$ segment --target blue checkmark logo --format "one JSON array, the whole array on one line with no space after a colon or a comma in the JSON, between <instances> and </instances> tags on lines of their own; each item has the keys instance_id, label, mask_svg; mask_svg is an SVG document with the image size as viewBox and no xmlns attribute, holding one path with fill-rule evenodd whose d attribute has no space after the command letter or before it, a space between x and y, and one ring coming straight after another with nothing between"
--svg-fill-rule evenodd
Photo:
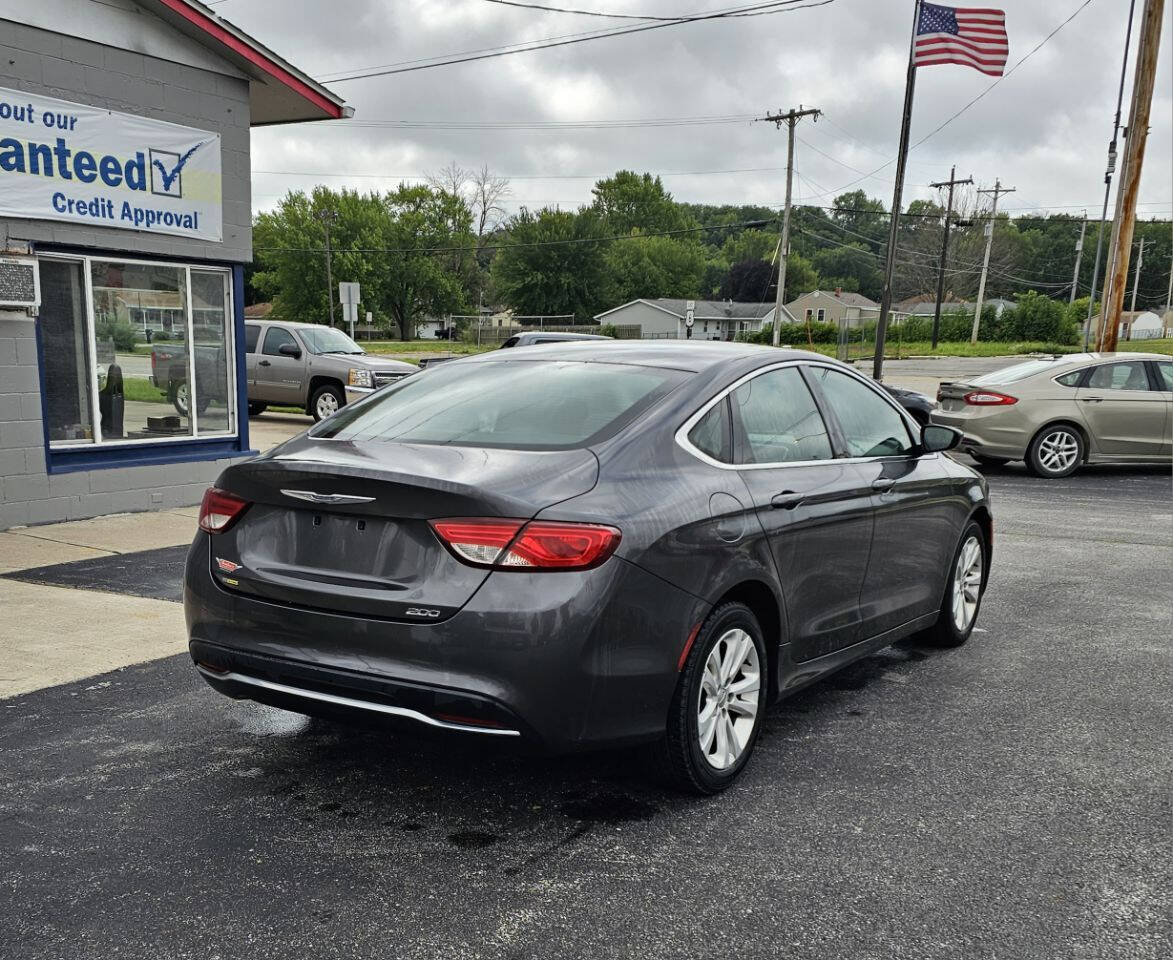
<instances>
[{"instance_id":1,"label":"blue checkmark logo","mask_svg":"<svg viewBox=\"0 0 1173 960\"><path fill-rule=\"evenodd\" d=\"M176 197L182 197L182 187L181 174L184 167L190 159L200 148L210 141L201 141L182 154L151 149L152 194Z\"/></svg>"}]
</instances>

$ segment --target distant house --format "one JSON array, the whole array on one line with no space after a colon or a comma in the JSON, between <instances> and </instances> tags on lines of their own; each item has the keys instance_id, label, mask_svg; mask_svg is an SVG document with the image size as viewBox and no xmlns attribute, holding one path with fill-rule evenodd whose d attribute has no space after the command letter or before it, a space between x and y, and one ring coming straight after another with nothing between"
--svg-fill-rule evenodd
<instances>
[{"instance_id":1,"label":"distant house","mask_svg":"<svg viewBox=\"0 0 1173 960\"><path fill-rule=\"evenodd\" d=\"M442 318L429 318L416 321L416 329L415 333L416 339L429 340L439 337L445 328L445 320Z\"/></svg>"},{"instance_id":2,"label":"distant house","mask_svg":"<svg viewBox=\"0 0 1173 960\"><path fill-rule=\"evenodd\" d=\"M899 319L910 317L933 317L935 313L936 301L934 297L927 295L921 295L893 304L892 311L894 318ZM947 294L941 304L942 316L961 312L972 315L976 303L956 298L951 294ZM996 316L1001 316L1004 310L1017 308L1016 302L1000 298L990 298L983 301L983 314L989 306L994 308Z\"/></svg>"},{"instance_id":3,"label":"distant house","mask_svg":"<svg viewBox=\"0 0 1173 960\"><path fill-rule=\"evenodd\" d=\"M1138 340L1164 338L1173 324L1173 312L1166 313L1163 318L1153 311L1121 311L1118 332L1118 340ZM1098 312L1091 319L1091 330L1099 330L1101 316Z\"/></svg>"},{"instance_id":4,"label":"distant house","mask_svg":"<svg viewBox=\"0 0 1173 960\"><path fill-rule=\"evenodd\" d=\"M704 300L687 301L683 299L659 298L655 299L637 299L597 315L593 318L602 324L639 326L641 339L681 339L734 340L739 335L759 332L763 327L773 322L775 309L773 304ZM693 323L690 331L686 321L690 303L692 307ZM783 322L794 322L794 316L784 308Z\"/></svg>"},{"instance_id":5,"label":"distant house","mask_svg":"<svg viewBox=\"0 0 1173 960\"><path fill-rule=\"evenodd\" d=\"M815 290L798 297L786 305L787 311L801 322L808 320L857 327L867 321L877 319L879 314L879 304L860 294L837 289L832 292Z\"/></svg>"}]
</instances>

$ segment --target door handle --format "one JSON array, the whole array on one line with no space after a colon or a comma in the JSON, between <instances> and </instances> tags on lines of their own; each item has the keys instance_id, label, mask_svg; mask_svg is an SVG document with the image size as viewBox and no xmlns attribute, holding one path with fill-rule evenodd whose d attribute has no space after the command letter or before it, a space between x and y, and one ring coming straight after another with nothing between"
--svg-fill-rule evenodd
<instances>
[{"instance_id":1,"label":"door handle","mask_svg":"<svg viewBox=\"0 0 1173 960\"><path fill-rule=\"evenodd\" d=\"M270 361L266 360L260 360L258 363L259 366L263 366L267 367L271 365Z\"/></svg>"},{"instance_id":2,"label":"door handle","mask_svg":"<svg viewBox=\"0 0 1173 960\"><path fill-rule=\"evenodd\" d=\"M801 504L805 498L805 495L791 490L785 490L771 497L771 506L776 509L783 509L792 510Z\"/></svg>"},{"instance_id":3,"label":"door handle","mask_svg":"<svg viewBox=\"0 0 1173 960\"><path fill-rule=\"evenodd\" d=\"M873 490L882 493L888 492L893 488L895 481L891 478L885 478L881 477L873 481L871 485Z\"/></svg>"},{"instance_id":4,"label":"door handle","mask_svg":"<svg viewBox=\"0 0 1173 960\"><path fill-rule=\"evenodd\" d=\"M1103 398L1097 397L1087 397L1081 398L1083 402L1094 403L1098 403L1103 402Z\"/></svg>"}]
</instances>

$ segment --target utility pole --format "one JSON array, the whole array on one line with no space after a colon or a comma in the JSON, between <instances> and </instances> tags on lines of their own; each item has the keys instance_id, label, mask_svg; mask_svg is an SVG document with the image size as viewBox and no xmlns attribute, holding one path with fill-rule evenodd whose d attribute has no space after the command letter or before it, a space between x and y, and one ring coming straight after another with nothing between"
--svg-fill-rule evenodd
<instances>
[{"instance_id":1,"label":"utility pole","mask_svg":"<svg viewBox=\"0 0 1173 960\"><path fill-rule=\"evenodd\" d=\"M1106 274L1102 304L1099 349L1104 352L1115 351L1136 217L1136 208L1149 125L1163 18L1164 0L1146 0L1141 23L1136 69L1126 139L1122 178L1117 196L1117 205L1113 231L1113 269Z\"/></svg>"},{"instance_id":2,"label":"utility pole","mask_svg":"<svg viewBox=\"0 0 1173 960\"><path fill-rule=\"evenodd\" d=\"M1130 306L1130 312L1135 312L1136 308L1136 300L1139 280L1143 264L1143 260L1145 243L1145 239L1143 236L1139 242L1138 258L1134 277L1134 281Z\"/></svg>"},{"instance_id":3,"label":"utility pole","mask_svg":"<svg viewBox=\"0 0 1173 960\"><path fill-rule=\"evenodd\" d=\"M1089 303L1083 331L1083 348L1086 353L1089 346L1091 322L1096 301L1095 292L1098 284L1104 233L1107 226L1107 215L1113 174L1116 168L1117 158L1117 135L1119 131L1126 74L1135 6L1135 0L1130 0L1125 43L1113 131L1109 146L1105 179L1105 188L1102 212L1097 231L1096 252L1089 296ZM1103 314L1103 307L1101 303L1101 318Z\"/></svg>"},{"instance_id":4,"label":"utility pole","mask_svg":"<svg viewBox=\"0 0 1173 960\"><path fill-rule=\"evenodd\" d=\"M957 184L973 184L972 177L960 180L955 177L955 165L951 169L950 180L929 184L934 188L948 187L948 197L938 275L938 282L931 343L932 348L936 349L938 344L941 309L944 292L945 267L947 255L954 189Z\"/></svg>"},{"instance_id":5,"label":"utility pole","mask_svg":"<svg viewBox=\"0 0 1173 960\"><path fill-rule=\"evenodd\" d=\"M971 344L976 344L978 340L979 329L993 236L998 200L1001 194L1015 192L1016 188L1001 188L1000 180L996 180L995 187L991 190L977 190L978 194L992 194L992 204L989 219L985 227L986 241L983 263L973 321L971 335Z\"/></svg>"},{"instance_id":6,"label":"utility pole","mask_svg":"<svg viewBox=\"0 0 1173 960\"><path fill-rule=\"evenodd\" d=\"M334 293L332 279L330 228L338 219L338 214L336 210L329 208L324 208L315 215L322 221L325 232L325 245L329 318L330 326L334 327L335 323L334 302Z\"/></svg>"},{"instance_id":7,"label":"utility pole","mask_svg":"<svg viewBox=\"0 0 1173 960\"><path fill-rule=\"evenodd\" d=\"M776 293L776 306L772 334L772 341L774 348L780 346L780 329L784 308L790 221L792 202L792 188L794 157L795 127L799 119L805 116L813 116L816 121L821 111L814 108L802 108L801 104L797 110L793 109L786 113L769 114L757 120L774 122L779 130L785 121L788 128L788 144L785 201L779 255L779 276Z\"/></svg>"},{"instance_id":8,"label":"utility pole","mask_svg":"<svg viewBox=\"0 0 1173 960\"><path fill-rule=\"evenodd\" d=\"M1084 218L1081 225L1081 229L1079 239L1076 246L1076 256L1073 276L1072 287L1069 300L1069 304L1073 303L1077 296L1079 273L1087 225L1086 211L1084 211Z\"/></svg>"}]
</instances>

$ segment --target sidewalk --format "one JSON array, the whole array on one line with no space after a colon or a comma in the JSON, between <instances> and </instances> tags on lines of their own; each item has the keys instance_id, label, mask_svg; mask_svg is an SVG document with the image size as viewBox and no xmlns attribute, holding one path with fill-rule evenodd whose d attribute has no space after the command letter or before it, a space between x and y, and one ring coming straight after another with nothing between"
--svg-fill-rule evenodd
<instances>
[{"instance_id":1,"label":"sidewalk","mask_svg":"<svg viewBox=\"0 0 1173 960\"><path fill-rule=\"evenodd\" d=\"M188 544L196 533L197 506L151 513L126 514L0 532L0 699L110 671L122 667L185 651L186 633L181 604L103 591L69 588L7 579L3 575L31 569Z\"/></svg>"},{"instance_id":2,"label":"sidewalk","mask_svg":"<svg viewBox=\"0 0 1173 960\"><path fill-rule=\"evenodd\" d=\"M0 699L186 651L186 632L181 604L169 600L133 595L136 591L116 592L10 579L5 576L33 570L49 576L56 566L189 545L196 531L198 504L164 511L113 515L91 519L0 531ZM263 451L309 428L313 422L309 417L273 412L249 420L252 447ZM142 556L143 581L149 581L158 552Z\"/></svg>"}]
</instances>

